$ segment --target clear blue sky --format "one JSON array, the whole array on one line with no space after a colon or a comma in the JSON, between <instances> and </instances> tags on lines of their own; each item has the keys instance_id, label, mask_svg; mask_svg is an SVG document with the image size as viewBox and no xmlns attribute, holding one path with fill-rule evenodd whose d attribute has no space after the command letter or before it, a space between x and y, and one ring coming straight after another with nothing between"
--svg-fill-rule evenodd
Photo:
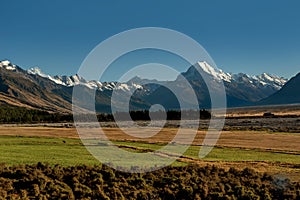
<instances>
[{"instance_id":1,"label":"clear blue sky","mask_svg":"<svg viewBox=\"0 0 300 200\"><path fill-rule=\"evenodd\" d=\"M300 71L300 2L295 0L283 1L243 1L237 0L217 1L213 0L207 1L167 1L155 0L147 1L135 0L111 1L91 0L87 1L79 0L30 0L26 1L1 1L0 23L1 27L0 38L0 59L8 59L24 68L39 66L44 71L50 74L72 74L76 73L81 63L86 56L97 44L110 36L125 30L140 27L163 27L173 29L184 33L198 41L210 54L219 68L229 72L242 72L250 74L258 74L265 72L289 78Z\"/></svg>"}]
</instances>

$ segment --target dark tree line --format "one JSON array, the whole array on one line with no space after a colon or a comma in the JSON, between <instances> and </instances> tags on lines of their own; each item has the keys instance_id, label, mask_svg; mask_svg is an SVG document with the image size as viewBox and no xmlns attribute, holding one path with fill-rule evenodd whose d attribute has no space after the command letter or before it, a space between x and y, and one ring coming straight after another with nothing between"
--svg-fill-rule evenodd
<instances>
[{"instance_id":1,"label":"dark tree line","mask_svg":"<svg viewBox=\"0 0 300 200\"><path fill-rule=\"evenodd\" d=\"M148 110L144 110L130 111L129 114L125 112L117 112L113 115L111 114L99 114L97 115L98 121L114 121L115 119L120 120L131 120L137 121L142 120L140 121L159 120L180 120L184 119L188 120L199 119L210 119L212 114L208 111L204 109L201 110L185 110L181 111L175 110L169 110L165 112L160 110L158 111L151 112Z\"/></svg>"},{"instance_id":2,"label":"dark tree line","mask_svg":"<svg viewBox=\"0 0 300 200\"><path fill-rule=\"evenodd\" d=\"M2 105L0 108L0 123L31 123L54 122L73 122L73 115L71 114L52 113L44 111L24 108L22 107L17 107ZM116 120L131 120L131 119L135 121L142 120L146 121L151 119L158 120L170 120L193 119L198 119L200 114L200 119L210 119L211 115L209 111L202 109L204 110L188 110L182 111L174 110L170 110L165 113L161 111L150 112L147 110L130 111L129 115L124 112L119 112L115 113ZM107 113L100 113L96 115L99 122L107 122L115 120L114 115ZM93 119L94 115L87 114L83 114L79 117L84 121L89 121ZM128 119L128 115L130 118Z\"/></svg>"},{"instance_id":3,"label":"dark tree line","mask_svg":"<svg viewBox=\"0 0 300 200\"><path fill-rule=\"evenodd\" d=\"M148 110L138 111L132 111L131 110L130 115L133 120L150 120L151 118L156 120L160 120L164 119L169 120L180 120L184 119L188 120L199 119L209 119L211 118L211 116L210 112L204 109L200 110L182 110L184 111L176 110L168 110L165 114L164 112L159 110L160 111L151 112L151 114Z\"/></svg>"},{"instance_id":4,"label":"dark tree line","mask_svg":"<svg viewBox=\"0 0 300 200\"><path fill-rule=\"evenodd\" d=\"M71 122L73 119L72 115L70 114L50 113L45 111L30 109L25 108L21 107L15 107L2 105L1 107L0 105L0 123L29 123L50 122Z\"/></svg>"},{"instance_id":5,"label":"dark tree line","mask_svg":"<svg viewBox=\"0 0 300 200\"><path fill-rule=\"evenodd\" d=\"M132 120L136 121L163 120L181 120L185 119L185 120L206 119L210 119L212 114L208 111L204 109L201 110L183 110L185 111L171 110L164 112L159 110L159 111L150 112L149 110L144 110L130 111L129 114L125 112L116 112L114 115L112 114L103 113L97 114L97 118L99 122L107 121L124 120L122 121ZM94 119L94 115L90 114L81 114L81 115L76 118L87 122Z\"/></svg>"}]
</instances>

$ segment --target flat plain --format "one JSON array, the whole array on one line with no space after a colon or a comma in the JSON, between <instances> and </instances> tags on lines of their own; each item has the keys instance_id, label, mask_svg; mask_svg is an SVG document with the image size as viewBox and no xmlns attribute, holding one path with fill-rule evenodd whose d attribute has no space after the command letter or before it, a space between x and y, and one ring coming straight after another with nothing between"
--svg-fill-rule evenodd
<instances>
[{"instance_id":1,"label":"flat plain","mask_svg":"<svg viewBox=\"0 0 300 200\"><path fill-rule=\"evenodd\" d=\"M195 163L201 165L214 165L225 168L233 167L242 169L246 167L250 167L261 172L268 172L281 177L287 177L293 180L300 181L300 134L296 132L290 133L281 131L259 130L250 130L246 128L240 130L234 129L223 131L222 132L216 145L210 153L203 159L198 159L198 153L202 145L203 140L207 132L204 130L198 130L194 141L184 155L177 159L174 165L184 165L188 163ZM84 147L74 127L63 124L50 124L46 125L0 125L0 158L1 162L9 165L24 164L33 164L39 162L46 162L53 165L58 164L67 166L83 164L95 165L100 163ZM134 129L129 127L122 131L118 128L109 125L103 128L105 134L113 143L119 147L129 151L144 152L154 151L169 143L176 134L178 129L172 126L164 128L158 133L152 137L148 138L137 138L124 133L132 132L138 134L142 129ZM142 128L143 134L151 134L152 128ZM191 137L189 129L187 128L183 130L184 137ZM91 133L97 133L97 128L90 128ZM296 120L294 126L298 126L299 119L292 119ZM277 124L275 120L271 123Z\"/></svg>"}]
</instances>

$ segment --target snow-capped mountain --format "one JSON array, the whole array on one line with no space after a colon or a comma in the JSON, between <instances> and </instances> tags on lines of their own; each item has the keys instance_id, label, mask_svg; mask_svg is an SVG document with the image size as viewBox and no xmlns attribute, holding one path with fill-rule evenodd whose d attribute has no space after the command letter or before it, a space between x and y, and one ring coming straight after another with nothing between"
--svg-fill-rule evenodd
<instances>
[{"instance_id":1,"label":"snow-capped mountain","mask_svg":"<svg viewBox=\"0 0 300 200\"><path fill-rule=\"evenodd\" d=\"M6 60L4 60L0 62L0 68L3 68L7 70L15 71L16 69L16 65L13 65L10 61Z\"/></svg>"},{"instance_id":2,"label":"snow-capped mountain","mask_svg":"<svg viewBox=\"0 0 300 200\"><path fill-rule=\"evenodd\" d=\"M300 102L300 73L297 74L297 75L293 77L278 91L266 98L260 101L258 104L262 105L267 104L269 105L274 104L299 104Z\"/></svg>"},{"instance_id":3,"label":"snow-capped mountain","mask_svg":"<svg viewBox=\"0 0 300 200\"><path fill-rule=\"evenodd\" d=\"M208 63L204 61L197 63L189 68L186 72L182 73L182 76L190 82L198 97L200 102L202 102L204 107L209 107L209 94L207 90L206 84L203 80L203 75L208 77L210 84L214 84L214 81L223 81L227 96L228 106L239 106L248 105L267 97L277 91L286 83L287 79L265 73L256 76L252 76L242 73L234 74L225 72L219 69L213 67ZM133 92L139 89L139 93L135 93L136 97L142 99L143 101L152 103L157 102L156 100L161 98L164 93L169 93L160 85L168 85L168 87L176 88L180 88L180 90L184 90L184 86L180 80L180 76L174 81L163 81L163 82L152 80L142 79L138 77L135 77L125 83L109 82L101 82L93 80L86 80L78 75L68 76L51 76L44 74L39 68L32 68L28 70L28 74L35 74L48 79L58 84L68 87L72 87L76 85L83 85L91 89L95 89L101 91L108 91L117 90L125 92L124 94L129 91ZM164 104L174 105L174 104L169 96ZM146 84L150 82L152 84Z\"/></svg>"},{"instance_id":4,"label":"snow-capped mountain","mask_svg":"<svg viewBox=\"0 0 300 200\"><path fill-rule=\"evenodd\" d=\"M136 83L132 82L130 84L126 83L108 82L102 82L94 80L90 80L88 81L86 80L82 77L77 74L76 75L68 76L58 76L60 75L52 76L48 75L44 73L43 73L41 69L37 67L36 67L28 69L27 71L28 73L38 75L42 77L47 78L52 81L56 83L67 87L71 87L77 85L83 85L91 89L96 89L102 91L107 90L111 90L116 89L126 91L133 91L137 89L142 89L142 86Z\"/></svg>"},{"instance_id":5,"label":"snow-capped mountain","mask_svg":"<svg viewBox=\"0 0 300 200\"><path fill-rule=\"evenodd\" d=\"M199 68L203 71L208 74L212 77L223 80L225 82L229 83L234 82L251 84L255 86L268 86L273 87L279 90L287 81L285 78L272 75L265 73L264 73L260 75L252 76L242 73L234 74L223 72L222 70L214 68L207 63L208 62L202 61L204 62L198 62L195 66Z\"/></svg>"},{"instance_id":6,"label":"snow-capped mountain","mask_svg":"<svg viewBox=\"0 0 300 200\"><path fill-rule=\"evenodd\" d=\"M269 74L265 73L262 74L253 78L257 79L262 85L268 85L268 84L273 86L277 88L279 90L288 80L284 78L276 76L270 76Z\"/></svg>"},{"instance_id":7,"label":"snow-capped mountain","mask_svg":"<svg viewBox=\"0 0 300 200\"><path fill-rule=\"evenodd\" d=\"M226 73L219 69L214 68L207 63L208 62L202 61L203 62L199 62L194 65L196 66L198 65L204 72L217 79L220 79L227 82L231 82L232 78L232 75L230 73Z\"/></svg>"},{"instance_id":8,"label":"snow-capped mountain","mask_svg":"<svg viewBox=\"0 0 300 200\"><path fill-rule=\"evenodd\" d=\"M223 81L225 87L228 106L232 107L237 106L253 105L278 91L286 83L286 79L264 73L257 76L251 76L243 73L235 74L228 73L212 67L206 62L199 62L192 66L185 72L183 72L175 81L160 81L143 79L135 77L125 83L111 82L102 82L94 80L87 80L77 74L72 76L51 76L44 73L37 67L24 70L16 65L7 60L0 62L0 101L4 102L8 104L26 106L32 108L44 109L49 111L59 111L66 112L71 111L72 95L73 87L78 85L84 87L88 91L92 91L96 90L96 103L95 107L98 112L110 112L112 90L119 91L118 94L119 101L122 101L129 94L133 94L131 101L133 109L145 109L154 104L162 104L167 109L177 109L178 102L168 88L172 88L178 91L184 91L186 95L182 95L182 100L189 106L189 96L191 93L182 80L183 77L190 83L197 96L200 108L206 108L210 106L210 96L202 76L209 77L209 84L213 85L217 81ZM120 102L115 102L119 106L125 106Z\"/></svg>"},{"instance_id":9,"label":"snow-capped mountain","mask_svg":"<svg viewBox=\"0 0 300 200\"><path fill-rule=\"evenodd\" d=\"M233 74L224 72L220 69L216 69L211 66L206 62L199 62L192 66L185 72L181 74L188 80L196 87L196 91L202 89L206 83L203 80L203 78L200 74L207 76L210 81L210 84L213 84L213 81L218 81L222 80L224 84L227 96L228 106L238 106L249 105L262 99L265 98L279 90L287 81L287 79L276 76L271 75L264 73L260 75L255 76L251 76L244 73Z\"/></svg>"},{"instance_id":10,"label":"snow-capped mountain","mask_svg":"<svg viewBox=\"0 0 300 200\"><path fill-rule=\"evenodd\" d=\"M34 67L26 71L30 74L35 74L45 78L49 79L57 84L63 85L69 87L80 84L92 89L97 89L101 91L105 90L109 90L118 89L126 91L134 90L143 88L142 84L143 85L151 80L144 80L138 77L135 77L126 83L108 82L102 82L94 80L87 81L82 77L77 74L72 76L58 76L60 75L52 76L48 75L42 72L40 68ZM287 79L265 73L256 76L252 76L242 73L234 74L223 72L222 70L214 68L207 63L206 61L196 63L194 66L199 68L205 73L212 77L218 80L222 80L226 83L236 83L249 84L255 87L269 87L279 90L287 81ZM188 80L199 79L199 75L196 71L192 66L184 75ZM6 66L10 67L8 65L9 61L5 61ZM156 82L159 83L159 81Z\"/></svg>"},{"instance_id":11,"label":"snow-capped mountain","mask_svg":"<svg viewBox=\"0 0 300 200\"><path fill-rule=\"evenodd\" d=\"M5 60L6 61L0 61L0 104L10 105L15 106L24 107L32 109L37 109L52 112L57 112L66 113L71 111L71 105L70 98L66 97L71 93L68 91L66 91L57 84L47 78L44 78L38 75L34 75L30 74L26 71L19 67L13 64L9 61Z\"/></svg>"}]
</instances>

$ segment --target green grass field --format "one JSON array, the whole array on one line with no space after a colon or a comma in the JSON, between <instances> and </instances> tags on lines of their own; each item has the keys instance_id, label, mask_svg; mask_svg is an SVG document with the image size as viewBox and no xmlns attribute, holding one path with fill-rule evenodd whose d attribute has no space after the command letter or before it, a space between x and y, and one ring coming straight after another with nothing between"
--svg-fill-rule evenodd
<instances>
[{"instance_id":1,"label":"green grass field","mask_svg":"<svg viewBox=\"0 0 300 200\"><path fill-rule=\"evenodd\" d=\"M246 149L236 148L218 147L214 147L213 150L202 160L209 161L256 161L277 162L297 164L300 164L300 156L295 154L291 154L283 152L275 152L260 150ZM152 150L156 150L162 147L162 144L148 144L136 142L129 142L117 141L116 144L135 147L151 149ZM183 155L191 158L198 159L198 154L201 146L191 146Z\"/></svg>"},{"instance_id":2,"label":"green grass field","mask_svg":"<svg viewBox=\"0 0 300 200\"><path fill-rule=\"evenodd\" d=\"M65 139L57 138L35 137L20 137L4 136L0 136L0 162L10 165L21 164L34 164L38 162L42 162L52 164L70 165L85 164L90 165L99 163L85 148L78 139Z\"/></svg>"},{"instance_id":3,"label":"green grass field","mask_svg":"<svg viewBox=\"0 0 300 200\"><path fill-rule=\"evenodd\" d=\"M58 164L68 166L72 165L85 164L89 165L100 164L85 148L79 139L52 138L42 137L24 137L4 136L0 136L0 162L10 165L23 164L33 164L39 162L43 162L51 164ZM275 162L296 164L300 164L300 156L286 153L284 152L275 152L260 150L251 150L236 148L224 148L216 147L202 160L207 161L256 161ZM139 149L135 150L130 149L130 151L151 150L156 150L162 147L164 144L150 144L139 142L115 141L115 145L120 145L124 147L135 147ZM197 160L200 146L192 146L185 152L184 156ZM181 165L178 161L175 165Z\"/></svg>"},{"instance_id":4,"label":"green grass field","mask_svg":"<svg viewBox=\"0 0 300 200\"><path fill-rule=\"evenodd\" d=\"M94 195L91 199L98 199L100 195L112 197L111 199L121 199L115 191L119 191L127 199L137 199L138 195L134 191L138 191L148 195L149 191L153 192L153 199L157 199L157 194L160 190L163 199L185 198L190 193L189 199L195 199L194 193L204 194L204 189L196 188L191 190L192 186L210 187L209 192L204 195L203 200L211 193L212 197L207 199L214 199L218 197L214 194L220 195L229 193L232 197L234 191L238 199L244 199L255 192L259 195L269 194L273 191L274 199L292 199L296 199L297 191L296 185L299 181L299 171L300 156L281 152L277 153L266 150L216 147L200 163L198 156L200 146L190 146L180 161L174 162L173 166L187 165L186 167L164 168L156 172L142 174L131 173L126 174L104 167L88 152L79 139L21 136L0 136L0 167L3 171L0 186L0 194L8 199L36 198L42 195L46 198L71 199L85 199ZM149 144L141 142L127 141L114 141L115 145L129 151L142 152L159 149L165 144ZM288 198L277 198L275 185L273 179L266 178L263 172L267 172L282 181L282 178L289 178L294 185L284 191L280 189ZM263 168L257 168L250 162L244 161L263 161ZM188 165L188 163L196 161L200 165ZM175 193L173 197L163 195ZM134 161L124 160L131 165ZM50 164L49 165L37 164L39 162ZM250 193L240 192L239 188ZM94 147L106 148L106 145ZM267 194L265 188L271 188ZM181 190L189 192L180 194ZM224 190L225 186L232 189ZM244 169L249 167L255 170ZM234 166L234 170L228 168ZM182 194L183 198L177 195ZM10 167L3 166L2 163ZM264 187L259 186L262 183Z\"/></svg>"}]
</instances>

